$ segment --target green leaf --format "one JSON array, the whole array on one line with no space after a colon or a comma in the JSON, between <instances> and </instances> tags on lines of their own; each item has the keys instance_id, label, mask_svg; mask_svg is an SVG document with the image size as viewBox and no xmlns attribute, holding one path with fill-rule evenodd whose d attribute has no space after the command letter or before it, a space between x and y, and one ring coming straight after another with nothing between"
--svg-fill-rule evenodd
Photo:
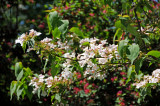
<instances>
[{"instance_id":1,"label":"green leaf","mask_svg":"<svg viewBox=\"0 0 160 106\"><path fill-rule=\"evenodd\" d=\"M85 46L89 46L91 44L89 42L85 42L81 45Z\"/></svg>"},{"instance_id":2,"label":"green leaf","mask_svg":"<svg viewBox=\"0 0 160 106\"><path fill-rule=\"evenodd\" d=\"M118 48L118 52L122 59L123 57L124 59L124 54L126 53L126 49L128 41L126 40L121 40L119 43Z\"/></svg>"},{"instance_id":3,"label":"green leaf","mask_svg":"<svg viewBox=\"0 0 160 106\"><path fill-rule=\"evenodd\" d=\"M52 28L49 18L49 14L47 17L47 22L49 30L49 35L50 33L52 29Z\"/></svg>"},{"instance_id":4,"label":"green leaf","mask_svg":"<svg viewBox=\"0 0 160 106\"><path fill-rule=\"evenodd\" d=\"M61 20L62 24L59 25L58 28L61 32L62 34L66 33L68 28L69 22L68 20Z\"/></svg>"},{"instance_id":5,"label":"green leaf","mask_svg":"<svg viewBox=\"0 0 160 106\"><path fill-rule=\"evenodd\" d=\"M61 102L61 99L60 94L57 93L55 96L55 99L59 101L57 102Z\"/></svg>"},{"instance_id":6,"label":"green leaf","mask_svg":"<svg viewBox=\"0 0 160 106\"><path fill-rule=\"evenodd\" d=\"M136 77L139 81L144 74L139 72L138 76L137 74Z\"/></svg>"},{"instance_id":7,"label":"green leaf","mask_svg":"<svg viewBox=\"0 0 160 106\"><path fill-rule=\"evenodd\" d=\"M160 51L153 50L151 51L150 51L146 54L152 56L153 56L157 58L159 58L160 56Z\"/></svg>"},{"instance_id":8,"label":"green leaf","mask_svg":"<svg viewBox=\"0 0 160 106\"><path fill-rule=\"evenodd\" d=\"M57 27L52 31L53 38L60 38L61 33Z\"/></svg>"},{"instance_id":9,"label":"green leaf","mask_svg":"<svg viewBox=\"0 0 160 106\"><path fill-rule=\"evenodd\" d=\"M43 70L45 74L47 63L48 65L48 59L46 59L45 64Z\"/></svg>"},{"instance_id":10,"label":"green leaf","mask_svg":"<svg viewBox=\"0 0 160 106\"><path fill-rule=\"evenodd\" d=\"M17 83L17 81L12 81L10 87L10 100L12 100L12 96L16 89Z\"/></svg>"},{"instance_id":11,"label":"green leaf","mask_svg":"<svg viewBox=\"0 0 160 106\"><path fill-rule=\"evenodd\" d=\"M145 57L138 59L135 63L135 70L138 75L138 73L142 65L145 58Z\"/></svg>"},{"instance_id":12,"label":"green leaf","mask_svg":"<svg viewBox=\"0 0 160 106\"><path fill-rule=\"evenodd\" d=\"M19 74L23 67L22 63L20 62L19 62L15 64L15 75L17 78Z\"/></svg>"},{"instance_id":13,"label":"green leaf","mask_svg":"<svg viewBox=\"0 0 160 106\"><path fill-rule=\"evenodd\" d=\"M53 11L55 12L50 12L49 15L49 24L50 22L49 26L53 29L57 27L57 23L59 20L58 14L57 11Z\"/></svg>"},{"instance_id":14,"label":"green leaf","mask_svg":"<svg viewBox=\"0 0 160 106\"><path fill-rule=\"evenodd\" d=\"M119 20L115 22L115 24L116 28L120 28L124 30L126 29L125 25L122 24L121 20Z\"/></svg>"},{"instance_id":15,"label":"green leaf","mask_svg":"<svg viewBox=\"0 0 160 106\"><path fill-rule=\"evenodd\" d=\"M115 34L113 40L114 45L115 44L115 40L117 36L117 39L121 39L120 38L122 34L122 32L121 28L118 28Z\"/></svg>"},{"instance_id":16,"label":"green leaf","mask_svg":"<svg viewBox=\"0 0 160 106\"><path fill-rule=\"evenodd\" d=\"M48 24L50 31L51 29L53 34L51 35L58 37L60 36L60 31L63 35L64 34L66 33L68 28L69 22L68 20L60 20L60 19L57 12L55 10L54 12L50 12L49 15L49 19L47 20L49 20ZM59 31L56 29L57 27L59 30Z\"/></svg>"},{"instance_id":17,"label":"green leaf","mask_svg":"<svg viewBox=\"0 0 160 106\"><path fill-rule=\"evenodd\" d=\"M30 101L31 101L33 96L32 91L33 90L31 86L25 85L24 84L24 89L26 93L26 94Z\"/></svg>"},{"instance_id":18,"label":"green leaf","mask_svg":"<svg viewBox=\"0 0 160 106\"><path fill-rule=\"evenodd\" d=\"M22 93L23 89L20 89L21 85L20 84L17 88L16 93L17 91L17 100L19 100L19 98Z\"/></svg>"},{"instance_id":19,"label":"green leaf","mask_svg":"<svg viewBox=\"0 0 160 106\"><path fill-rule=\"evenodd\" d=\"M40 100L41 89L42 88L38 88L38 97Z\"/></svg>"},{"instance_id":20,"label":"green leaf","mask_svg":"<svg viewBox=\"0 0 160 106\"><path fill-rule=\"evenodd\" d=\"M131 65L128 69L127 76L127 78L130 78L132 71L132 67Z\"/></svg>"},{"instance_id":21,"label":"green leaf","mask_svg":"<svg viewBox=\"0 0 160 106\"><path fill-rule=\"evenodd\" d=\"M55 97L55 95L52 95L51 98L51 103Z\"/></svg>"},{"instance_id":22,"label":"green leaf","mask_svg":"<svg viewBox=\"0 0 160 106\"><path fill-rule=\"evenodd\" d=\"M80 29L76 27L72 27L70 30L70 32L72 32L79 36L80 38L84 38L84 35Z\"/></svg>"},{"instance_id":23,"label":"green leaf","mask_svg":"<svg viewBox=\"0 0 160 106\"><path fill-rule=\"evenodd\" d=\"M22 77L23 75L23 68L22 71L18 74L17 79L18 82Z\"/></svg>"},{"instance_id":24,"label":"green leaf","mask_svg":"<svg viewBox=\"0 0 160 106\"><path fill-rule=\"evenodd\" d=\"M56 64L55 62L55 58L53 58L52 61L51 70L51 74L53 77L58 74L58 73L60 69L59 68L59 64Z\"/></svg>"},{"instance_id":25,"label":"green leaf","mask_svg":"<svg viewBox=\"0 0 160 106\"><path fill-rule=\"evenodd\" d=\"M22 48L25 54L25 52L27 43L25 42L27 41L23 42L23 44Z\"/></svg>"},{"instance_id":26,"label":"green leaf","mask_svg":"<svg viewBox=\"0 0 160 106\"><path fill-rule=\"evenodd\" d=\"M127 31L133 35L139 38L140 36L140 35L134 27L130 25L127 26Z\"/></svg>"},{"instance_id":27,"label":"green leaf","mask_svg":"<svg viewBox=\"0 0 160 106\"><path fill-rule=\"evenodd\" d=\"M133 64L134 60L138 57L140 49L139 46L140 45L134 44L132 45L131 45L128 47L129 53L127 53L127 57L131 60L131 64Z\"/></svg>"}]
</instances>

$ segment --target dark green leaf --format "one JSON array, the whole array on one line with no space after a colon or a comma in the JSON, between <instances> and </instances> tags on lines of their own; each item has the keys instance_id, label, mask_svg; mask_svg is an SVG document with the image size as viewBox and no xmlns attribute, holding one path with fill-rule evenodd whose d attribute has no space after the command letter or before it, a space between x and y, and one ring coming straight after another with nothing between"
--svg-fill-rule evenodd
<instances>
[{"instance_id":1,"label":"dark green leaf","mask_svg":"<svg viewBox=\"0 0 160 106\"><path fill-rule=\"evenodd\" d=\"M145 58L145 57L138 59L135 63L135 70L138 75L138 73L142 65Z\"/></svg>"},{"instance_id":2,"label":"dark green leaf","mask_svg":"<svg viewBox=\"0 0 160 106\"><path fill-rule=\"evenodd\" d=\"M130 25L127 26L127 31L136 37L140 38L140 35L134 27Z\"/></svg>"},{"instance_id":3,"label":"dark green leaf","mask_svg":"<svg viewBox=\"0 0 160 106\"><path fill-rule=\"evenodd\" d=\"M60 70L59 64L56 64L55 59L55 58L52 59L51 70L51 74L53 77L57 75Z\"/></svg>"}]
</instances>

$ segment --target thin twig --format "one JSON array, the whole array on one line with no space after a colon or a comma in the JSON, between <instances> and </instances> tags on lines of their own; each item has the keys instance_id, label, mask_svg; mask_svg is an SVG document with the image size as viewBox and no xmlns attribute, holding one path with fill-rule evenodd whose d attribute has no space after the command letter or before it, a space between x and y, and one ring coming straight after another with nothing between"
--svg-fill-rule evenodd
<instances>
[{"instance_id":1,"label":"thin twig","mask_svg":"<svg viewBox=\"0 0 160 106\"><path fill-rule=\"evenodd\" d=\"M136 12L136 8L135 7L134 11L136 19L138 23L138 26L141 33L141 28L139 20Z\"/></svg>"}]
</instances>

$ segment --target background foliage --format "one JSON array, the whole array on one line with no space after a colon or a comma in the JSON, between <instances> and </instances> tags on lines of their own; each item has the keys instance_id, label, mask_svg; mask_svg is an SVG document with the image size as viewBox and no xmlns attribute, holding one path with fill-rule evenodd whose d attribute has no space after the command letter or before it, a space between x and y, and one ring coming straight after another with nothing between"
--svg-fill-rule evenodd
<instances>
[{"instance_id":1,"label":"background foliage","mask_svg":"<svg viewBox=\"0 0 160 106\"><path fill-rule=\"evenodd\" d=\"M14 76L15 62L22 61L24 67L29 67L36 72L43 69L44 61L40 62L40 58L36 54L35 52L31 52L25 55L20 45L15 45L15 40L17 36L31 29L35 29L43 34L38 39L46 37L52 37L52 34L57 32L47 29L51 29L47 23L47 19L48 13L53 11L57 11L60 16L60 19L67 20L69 21L69 25L68 29L72 30L63 33L70 33L74 32L81 35L81 37L85 36L90 37L96 37L100 39L107 39L110 45L111 43L119 44L120 57L125 57L125 52L123 48L128 46L124 45L125 41L120 41L127 39L129 44L135 43L139 45L139 49L143 52L142 55L148 53L148 57L144 60L142 65L137 70L141 70L142 73L147 74L151 74L154 69L160 68L160 60L159 52L153 52L156 51L160 51L159 44L160 40L159 27L159 5L160 5L158 1L138 0L111 0L107 1L103 0L61 0L52 0L54 1L47 0L43 1L35 0L1 0L0 5L1 8L0 13L1 13L0 18L1 22L0 29L1 27L0 52L0 62L1 76L0 80L1 92L1 100L7 104L37 104L39 103L48 104L49 98L44 98L39 100L36 96L30 103L28 98L24 98L24 100L17 101L14 95L12 102L8 102L10 98L9 95L9 87L12 80L17 79ZM118 72L110 72L111 78L107 78L110 83L105 85L105 81L98 86L107 85L107 88L112 88L107 90L108 92L105 91L105 88L100 90L99 95L100 99L106 97L107 101L101 101L104 104L113 105L115 100L111 99L118 96L122 96L122 97L129 101L133 98L137 98L140 96L134 92L130 91L128 87L122 86L122 91L116 88L120 82L122 83L127 80L125 79L127 76L126 72L122 73ZM151 90L152 97L148 96L145 98L146 104L159 104L157 100L159 91ZM133 54L127 57L131 60L132 64L136 58L131 57L137 57ZM79 32L75 32L77 26L83 33ZM135 51L134 47L130 46L130 52ZM87 82L84 81L84 85L76 85L83 88ZM134 64L139 64L142 58L138 58L139 62ZM130 94L134 95L128 99L127 99ZM108 94L110 92L115 92L112 94ZM74 101L72 97L70 102ZM112 101L111 104L107 102L108 101ZM75 91L79 89L76 87ZM102 94L106 94L103 97ZM39 72L43 73L43 71Z\"/></svg>"}]
</instances>

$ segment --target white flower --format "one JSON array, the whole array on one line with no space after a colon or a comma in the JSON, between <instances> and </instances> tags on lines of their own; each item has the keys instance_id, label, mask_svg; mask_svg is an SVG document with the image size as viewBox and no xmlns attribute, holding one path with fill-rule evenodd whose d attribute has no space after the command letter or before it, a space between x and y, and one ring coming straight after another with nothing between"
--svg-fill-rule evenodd
<instances>
[{"instance_id":1,"label":"white flower","mask_svg":"<svg viewBox=\"0 0 160 106\"><path fill-rule=\"evenodd\" d=\"M41 42L46 43L48 43L52 41L52 39L47 37L42 40L41 41Z\"/></svg>"},{"instance_id":2,"label":"white flower","mask_svg":"<svg viewBox=\"0 0 160 106\"><path fill-rule=\"evenodd\" d=\"M41 96L45 97L46 95L47 97L47 92L43 90L41 94Z\"/></svg>"},{"instance_id":3,"label":"white flower","mask_svg":"<svg viewBox=\"0 0 160 106\"><path fill-rule=\"evenodd\" d=\"M160 75L160 69L157 69L153 71L152 74L154 77L158 77L159 79Z\"/></svg>"},{"instance_id":4,"label":"white flower","mask_svg":"<svg viewBox=\"0 0 160 106\"><path fill-rule=\"evenodd\" d=\"M69 68L65 68L64 72L63 70L62 72L63 73L61 73L63 78L69 80L67 79L72 78L73 75L74 74L69 71Z\"/></svg>"},{"instance_id":5,"label":"white flower","mask_svg":"<svg viewBox=\"0 0 160 106\"><path fill-rule=\"evenodd\" d=\"M104 64L108 62L107 58L98 58L98 63L100 64Z\"/></svg>"},{"instance_id":6,"label":"white flower","mask_svg":"<svg viewBox=\"0 0 160 106\"><path fill-rule=\"evenodd\" d=\"M86 42L89 42L89 38L84 38L86 39L81 39L80 42L80 44L82 44Z\"/></svg>"},{"instance_id":7,"label":"white flower","mask_svg":"<svg viewBox=\"0 0 160 106\"><path fill-rule=\"evenodd\" d=\"M45 79L47 87L50 88L52 85L53 81L53 77L51 77L53 76L49 77L46 79Z\"/></svg>"},{"instance_id":8,"label":"white flower","mask_svg":"<svg viewBox=\"0 0 160 106\"><path fill-rule=\"evenodd\" d=\"M26 36L24 33L19 37L18 38L15 42L16 44L19 43L20 43L22 47L23 45L24 39Z\"/></svg>"},{"instance_id":9,"label":"white flower","mask_svg":"<svg viewBox=\"0 0 160 106\"><path fill-rule=\"evenodd\" d=\"M42 83L44 82L44 75L40 74L39 77L39 82Z\"/></svg>"},{"instance_id":10,"label":"white flower","mask_svg":"<svg viewBox=\"0 0 160 106\"><path fill-rule=\"evenodd\" d=\"M102 80L107 76L104 74L97 73L96 76L97 79Z\"/></svg>"},{"instance_id":11,"label":"white flower","mask_svg":"<svg viewBox=\"0 0 160 106\"><path fill-rule=\"evenodd\" d=\"M32 30L28 30L30 31L29 35L32 34L34 35L32 36L37 36L41 35L41 32L38 32L33 29L30 29Z\"/></svg>"},{"instance_id":12,"label":"white flower","mask_svg":"<svg viewBox=\"0 0 160 106\"><path fill-rule=\"evenodd\" d=\"M146 85L148 83L145 81L146 80L142 81L141 82L136 84L136 88L139 89L141 87Z\"/></svg>"},{"instance_id":13,"label":"white flower","mask_svg":"<svg viewBox=\"0 0 160 106\"><path fill-rule=\"evenodd\" d=\"M108 44L107 41L108 40L101 40L101 44L103 45Z\"/></svg>"},{"instance_id":14,"label":"white flower","mask_svg":"<svg viewBox=\"0 0 160 106\"><path fill-rule=\"evenodd\" d=\"M159 81L159 79L157 78L153 78L149 80L149 83L158 83Z\"/></svg>"}]
</instances>

